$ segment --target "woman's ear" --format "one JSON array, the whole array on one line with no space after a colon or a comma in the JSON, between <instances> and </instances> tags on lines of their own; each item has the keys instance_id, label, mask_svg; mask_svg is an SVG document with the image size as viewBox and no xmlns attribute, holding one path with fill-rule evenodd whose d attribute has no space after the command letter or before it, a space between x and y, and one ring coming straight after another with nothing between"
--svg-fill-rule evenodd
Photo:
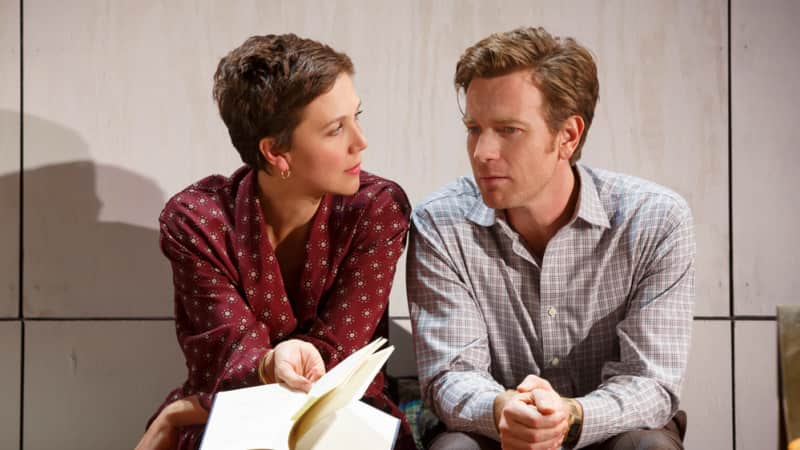
<instances>
[{"instance_id":1,"label":"woman's ear","mask_svg":"<svg viewBox=\"0 0 800 450\"><path fill-rule=\"evenodd\" d=\"M259 151L268 165L275 168L280 173L290 170L288 156L286 152L279 152L277 148L275 139L270 137L264 137L259 142Z\"/></svg>"},{"instance_id":2,"label":"woman's ear","mask_svg":"<svg viewBox=\"0 0 800 450\"><path fill-rule=\"evenodd\" d=\"M572 115L563 122L562 127L559 133L559 157L565 160L569 160L580 142L581 137L585 128L585 124L582 117L578 115Z\"/></svg>"}]
</instances>

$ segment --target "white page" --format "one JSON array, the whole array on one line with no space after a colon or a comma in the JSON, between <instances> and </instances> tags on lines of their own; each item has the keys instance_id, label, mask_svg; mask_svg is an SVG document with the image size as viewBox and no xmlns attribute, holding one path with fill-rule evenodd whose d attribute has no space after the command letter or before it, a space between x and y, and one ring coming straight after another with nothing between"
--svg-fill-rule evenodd
<instances>
[{"instance_id":1,"label":"white page","mask_svg":"<svg viewBox=\"0 0 800 450\"><path fill-rule=\"evenodd\" d=\"M346 381L352 374L362 363L366 359L386 342L386 338L378 338L352 354L338 364L315 383L309 393L310 396L318 398L330 391L332 389Z\"/></svg>"},{"instance_id":2,"label":"white page","mask_svg":"<svg viewBox=\"0 0 800 450\"><path fill-rule=\"evenodd\" d=\"M377 447L379 441L384 444L386 449L389 450L393 447L400 427L400 419L388 414L361 401L357 401L349 405L348 409L352 414L355 419L355 422L361 424L362 429L368 429L372 433L381 437L381 440L376 440L374 445Z\"/></svg>"},{"instance_id":3,"label":"white page","mask_svg":"<svg viewBox=\"0 0 800 450\"><path fill-rule=\"evenodd\" d=\"M293 416L299 411L305 411L310 403L340 385L347 382L355 373L373 370L375 366L368 364L369 369L361 367L369 359L382 359L381 364L376 366L378 371L393 347L386 349L376 358L374 352L386 343L386 338L378 338L352 354L314 383L309 394L291 390L283 384L272 384L221 392L216 395L212 409L201 446L201 450L278 449L282 450L288 448L288 437L294 423Z\"/></svg>"},{"instance_id":4,"label":"white page","mask_svg":"<svg viewBox=\"0 0 800 450\"><path fill-rule=\"evenodd\" d=\"M372 450L391 450L395 442L400 423L399 419L359 401L355 401L318 422L297 442L296 450L351 450L355 448L360 448Z\"/></svg>"},{"instance_id":5,"label":"white page","mask_svg":"<svg viewBox=\"0 0 800 450\"><path fill-rule=\"evenodd\" d=\"M277 384L265 385L222 392L216 394L208 424L204 434L201 450L230 450L269 449L284 450L288 449L288 436L293 423L291 418L306 402L309 397L305 393L291 390L283 385Z\"/></svg>"},{"instance_id":6,"label":"white page","mask_svg":"<svg viewBox=\"0 0 800 450\"><path fill-rule=\"evenodd\" d=\"M394 346L388 346L388 347L369 356L368 361L357 369L348 382L353 384L352 400L358 400L362 398L372 382L386 362L394 350Z\"/></svg>"}]
</instances>

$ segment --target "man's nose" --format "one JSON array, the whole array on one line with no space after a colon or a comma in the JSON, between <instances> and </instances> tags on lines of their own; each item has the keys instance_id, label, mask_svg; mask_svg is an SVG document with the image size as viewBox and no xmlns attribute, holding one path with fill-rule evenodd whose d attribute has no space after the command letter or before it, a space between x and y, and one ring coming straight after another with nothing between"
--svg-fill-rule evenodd
<instances>
[{"instance_id":1,"label":"man's nose","mask_svg":"<svg viewBox=\"0 0 800 450\"><path fill-rule=\"evenodd\" d=\"M477 137L475 143L472 156L477 162L484 162L498 158L499 151L497 139L490 134L492 133L483 133Z\"/></svg>"}]
</instances>

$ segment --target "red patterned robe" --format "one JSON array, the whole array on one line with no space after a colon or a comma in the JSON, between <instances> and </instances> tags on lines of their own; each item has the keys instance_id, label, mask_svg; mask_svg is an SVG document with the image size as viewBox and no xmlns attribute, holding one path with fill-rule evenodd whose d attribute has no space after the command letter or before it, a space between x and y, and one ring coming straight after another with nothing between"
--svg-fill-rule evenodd
<instances>
[{"instance_id":1,"label":"red patterned robe","mask_svg":"<svg viewBox=\"0 0 800 450\"><path fill-rule=\"evenodd\" d=\"M257 372L259 361L267 351L286 339L301 339L315 344L329 369L377 336L387 334L387 305L396 263L404 248L409 223L410 205L402 189L393 182L362 172L358 192L351 196L325 195L314 217L305 249L305 262L298 286L284 286L275 253L264 231L265 220L257 193L257 176L254 170L243 166L230 177L210 176L190 186L169 200L160 217L162 250L172 263L177 337L186 359L188 380L168 396L163 405L196 393L207 410L216 392L260 384ZM409 428L402 414L385 394L383 375L379 374L363 398L366 402L403 420L396 448L414 448ZM198 449L204 426L185 427L181 433L179 449Z\"/></svg>"}]
</instances>

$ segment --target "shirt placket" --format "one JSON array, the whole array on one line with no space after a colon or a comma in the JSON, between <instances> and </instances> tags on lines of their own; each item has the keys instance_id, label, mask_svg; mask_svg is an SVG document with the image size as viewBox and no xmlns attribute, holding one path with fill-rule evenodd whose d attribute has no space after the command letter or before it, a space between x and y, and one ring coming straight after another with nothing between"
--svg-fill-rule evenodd
<instances>
[{"instance_id":1,"label":"shirt placket","mask_svg":"<svg viewBox=\"0 0 800 450\"><path fill-rule=\"evenodd\" d=\"M566 373L565 366L568 355L567 337L564 332L565 323L562 318L563 298L569 295L568 288L565 284L566 277L564 259L569 244L565 235L567 230L562 229L549 243L543 256L539 282L540 290L540 313L543 359L542 366L542 375L558 390L571 385L565 377Z\"/></svg>"}]
</instances>

